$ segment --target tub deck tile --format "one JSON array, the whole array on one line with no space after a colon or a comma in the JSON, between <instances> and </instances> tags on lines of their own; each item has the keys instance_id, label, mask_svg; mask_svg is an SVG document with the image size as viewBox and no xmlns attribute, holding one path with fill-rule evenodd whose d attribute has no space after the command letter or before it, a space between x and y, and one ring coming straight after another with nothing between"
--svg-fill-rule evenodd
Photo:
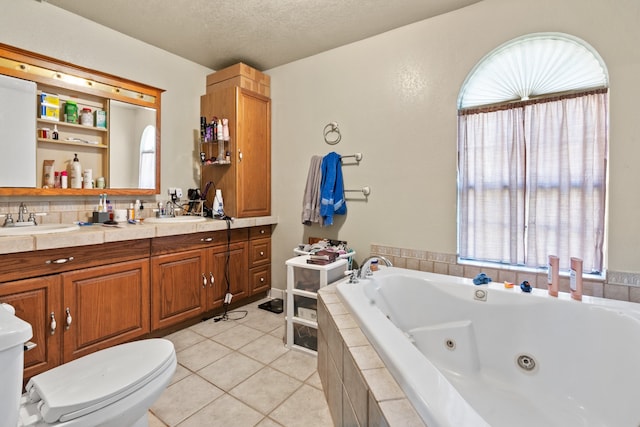
<instances>
[{"instance_id":1,"label":"tub deck tile","mask_svg":"<svg viewBox=\"0 0 640 427\"><path fill-rule=\"evenodd\" d=\"M362 373L372 396L379 402L388 400L405 398L405 394L390 373L386 368L377 368L362 371Z\"/></svg>"}]
</instances>

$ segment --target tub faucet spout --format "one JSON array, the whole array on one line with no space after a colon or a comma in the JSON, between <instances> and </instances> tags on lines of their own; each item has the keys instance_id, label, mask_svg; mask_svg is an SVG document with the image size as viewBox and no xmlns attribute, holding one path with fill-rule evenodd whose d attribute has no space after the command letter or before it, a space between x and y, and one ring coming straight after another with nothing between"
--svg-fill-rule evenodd
<instances>
[{"instance_id":1,"label":"tub faucet spout","mask_svg":"<svg viewBox=\"0 0 640 427\"><path fill-rule=\"evenodd\" d=\"M392 263L388 259L383 256L375 255L376 256L371 256L365 259L362 264L358 272L357 277L361 278L365 278L372 275L371 266L371 262L376 259L383 262L387 267L393 267Z\"/></svg>"}]
</instances>

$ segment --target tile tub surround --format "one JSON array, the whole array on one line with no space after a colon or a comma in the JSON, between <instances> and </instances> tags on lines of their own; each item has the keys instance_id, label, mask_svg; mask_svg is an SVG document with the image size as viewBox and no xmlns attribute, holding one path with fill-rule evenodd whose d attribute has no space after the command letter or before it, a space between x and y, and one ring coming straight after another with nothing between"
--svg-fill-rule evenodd
<instances>
[{"instance_id":1,"label":"tile tub surround","mask_svg":"<svg viewBox=\"0 0 640 427\"><path fill-rule=\"evenodd\" d=\"M408 426L417 427L425 425L374 349L338 297L335 284L320 289L318 293L318 372L333 421L336 426Z\"/></svg>"},{"instance_id":2,"label":"tile tub surround","mask_svg":"<svg viewBox=\"0 0 640 427\"><path fill-rule=\"evenodd\" d=\"M402 248L373 243L370 247L370 254L385 256L397 267L462 277L473 278L482 271L497 282L507 281L518 284L526 280L534 287L546 289L547 285L547 272L528 272L462 264L457 263L457 256L453 254L448 254L422 250ZM583 294L591 296L640 303L640 273L627 272L607 271L605 279L585 279L583 283ZM560 292L569 292L569 276L560 276Z\"/></svg>"}]
</instances>

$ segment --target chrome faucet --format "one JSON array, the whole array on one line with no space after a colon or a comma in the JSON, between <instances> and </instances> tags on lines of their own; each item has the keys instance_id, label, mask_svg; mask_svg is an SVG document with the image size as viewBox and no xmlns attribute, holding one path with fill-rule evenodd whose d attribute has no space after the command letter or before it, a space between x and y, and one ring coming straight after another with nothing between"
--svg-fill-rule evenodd
<instances>
[{"instance_id":1,"label":"chrome faucet","mask_svg":"<svg viewBox=\"0 0 640 427\"><path fill-rule=\"evenodd\" d=\"M25 204L23 203L21 203L18 210L18 217L17 222L25 222L24 215L28 213L28 210Z\"/></svg>"},{"instance_id":2,"label":"chrome faucet","mask_svg":"<svg viewBox=\"0 0 640 427\"><path fill-rule=\"evenodd\" d=\"M360 278L365 278L372 275L371 267L371 262L376 259L383 262L387 267L393 267L392 263L386 257L378 255L374 255L366 258L363 262L358 272L357 277Z\"/></svg>"}]
</instances>

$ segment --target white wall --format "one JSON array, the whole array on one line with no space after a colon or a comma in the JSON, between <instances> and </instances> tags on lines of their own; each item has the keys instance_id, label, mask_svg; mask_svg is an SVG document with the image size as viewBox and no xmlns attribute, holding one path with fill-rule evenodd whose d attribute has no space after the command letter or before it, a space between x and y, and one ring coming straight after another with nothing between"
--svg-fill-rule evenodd
<instances>
[{"instance_id":1,"label":"white wall","mask_svg":"<svg viewBox=\"0 0 640 427\"><path fill-rule=\"evenodd\" d=\"M107 28L46 3L33 0L0 0L0 42L72 63L157 87L165 90L162 96L161 141L161 198L166 199L166 189L171 186L183 188L185 195L187 189L199 186L198 161L194 132L199 132L199 100L206 88L206 77L212 70Z\"/></svg>"},{"instance_id":2,"label":"white wall","mask_svg":"<svg viewBox=\"0 0 640 427\"><path fill-rule=\"evenodd\" d=\"M640 178L637 108L640 90L637 80L640 75L640 27L640 3L636 0L520 0L486 0L465 9L421 22L270 70L272 85L273 113L272 136L273 210L280 220L274 236L273 252L273 284L284 288L286 279L284 261L292 255L292 248L310 235L345 239L358 251L358 261L368 254L371 243L456 254L456 100L461 86L469 71L485 54L504 42L527 33L549 31L565 32L583 39L600 53L608 66L611 82L611 147L610 152L609 269L640 273L640 227L637 213L640 208L639 191L635 189ZM371 186L372 192L367 202L348 202L348 214L331 227L303 226L300 222L302 198L310 157L315 154L323 155L333 150L343 154L364 153L361 165L343 167L346 188ZM330 121L337 121L342 132L342 141L334 147L324 144L322 129Z\"/></svg>"},{"instance_id":3,"label":"white wall","mask_svg":"<svg viewBox=\"0 0 640 427\"><path fill-rule=\"evenodd\" d=\"M523 34L542 31L561 31L580 37L596 48L608 65L611 82L611 148L610 152L609 269L640 273L640 220L640 193L635 187L640 180L640 123L635 106L640 94L637 80L640 75L640 3L636 0L485 0L466 9L421 22L267 71L272 77L272 174L273 214L280 216L273 240L273 282L275 287L285 288L284 261L292 255L292 248L310 235L346 239L364 258L372 242L455 254L456 248L456 99L463 80L475 63L499 44ZM0 42L166 89L162 99L162 180L163 198L168 186L193 187L199 181L194 133L199 127L199 98L205 91L205 76L213 71L49 5L32 0L0 0ZM342 154L364 153L361 165L344 167L346 187L372 186L368 202L348 201L348 214L331 227L305 227L300 224L302 196L310 158L313 154L325 154L333 149ZM323 143L322 130L329 121L338 121L344 138L334 148Z\"/></svg>"}]
</instances>

